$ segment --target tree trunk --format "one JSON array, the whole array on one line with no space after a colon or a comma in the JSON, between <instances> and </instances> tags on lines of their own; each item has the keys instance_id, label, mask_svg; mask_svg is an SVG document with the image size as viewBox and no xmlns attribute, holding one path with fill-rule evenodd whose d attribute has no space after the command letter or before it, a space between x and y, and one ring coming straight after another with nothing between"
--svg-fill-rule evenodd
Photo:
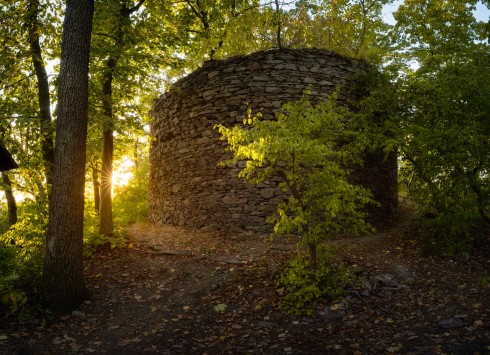
<instances>
[{"instance_id":1,"label":"tree trunk","mask_svg":"<svg viewBox=\"0 0 490 355\"><path fill-rule=\"evenodd\" d=\"M42 144L42 153L45 167L46 185L46 191L49 197L49 193L52 183L52 167L54 162L53 135L52 119L50 105L50 95L48 77L44 64L42 56L42 52L39 39L39 35L37 23L37 17L39 9L39 1L34 0L30 2L31 13L29 20L29 40L32 60L37 79L39 107L40 109L40 129L41 133L44 137Z\"/></svg>"},{"instance_id":2,"label":"tree trunk","mask_svg":"<svg viewBox=\"0 0 490 355\"><path fill-rule=\"evenodd\" d=\"M139 163L138 158L138 139L136 138L134 145L134 160L135 172L136 170L137 172Z\"/></svg>"},{"instance_id":3,"label":"tree trunk","mask_svg":"<svg viewBox=\"0 0 490 355\"><path fill-rule=\"evenodd\" d=\"M316 244L312 243L308 243L309 252L310 272L315 273L316 273L317 269L317 261Z\"/></svg>"},{"instance_id":4,"label":"tree trunk","mask_svg":"<svg viewBox=\"0 0 490 355\"><path fill-rule=\"evenodd\" d=\"M53 181L43 274L43 302L45 307L57 313L66 313L77 307L86 297L87 293L83 272L83 223L84 195L88 99L88 77L90 44L94 5L94 0L67 0L63 28L58 94L58 109L57 132L55 150L55 163L53 167Z\"/></svg>"},{"instance_id":5,"label":"tree trunk","mask_svg":"<svg viewBox=\"0 0 490 355\"><path fill-rule=\"evenodd\" d=\"M4 189L6 199L7 201L8 211L9 227L17 223L17 207L15 198L12 191L12 185L10 180L7 174L3 172L2 173L3 182L5 185L5 191Z\"/></svg>"},{"instance_id":6,"label":"tree trunk","mask_svg":"<svg viewBox=\"0 0 490 355\"><path fill-rule=\"evenodd\" d=\"M113 131L114 125L113 120L112 97L112 93L113 73L119 58L119 54L116 55L110 56L106 64L107 71L104 75L104 81L102 89L103 93L103 102L104 114L107 118L109 124L106 128L103 134L103 146L101 176L100 202L99 217L99 234L110 235L113 230L112 205L112 195L113 153ZM118 53L123 42L123 35L124 19L130 20L130 15L141 7L145 0L140 0L135 7L129 8L124 4L119 13L119 21L116 38L116 48L115 52Z\"/></svg>"},{"instance_id":7,"label":"tree trunk","mask_svg":"<svg viewBox=\"0 0 490 355\"><path fill-rule=\"evenodd\" d=\"M281 25L280 12L280 8L278 0L275 0L276 8L277 26L277 32L276 34L278 46L281 50L282 49L281 36Z\"/></svg>"},{"instance_id":8,"label":"tree trunk","mask_svg":"<svg viewBox=\"0 0 490 355\"><path fill-rule=\"evenodd\" d=\"M113 71L116 64L117 60L113 58L109 58L106 65L108 69L107 73L104 76L105 80L103 85L103 89L104 101L103 99L104 114L110 123L108 128L103 132L103 148L102 157L101 180L100 198L99 223L99 234L110 235L113 230L112 205L112 193L113 153L113 132L112 127L113 123L112 94Z\"/></svg>"},{"instance_id":9,"label":"tree trunk","mask_svg":"<svg viewBox=\"0 0 490 355\"><path fill-rule=\"evenodd\" d=\"M94 197L95 209L98 214L100 210L100 185L98 177L99 172L96 164L92 164L92 177L94 192Z\"/></svg>"}]
</instances>

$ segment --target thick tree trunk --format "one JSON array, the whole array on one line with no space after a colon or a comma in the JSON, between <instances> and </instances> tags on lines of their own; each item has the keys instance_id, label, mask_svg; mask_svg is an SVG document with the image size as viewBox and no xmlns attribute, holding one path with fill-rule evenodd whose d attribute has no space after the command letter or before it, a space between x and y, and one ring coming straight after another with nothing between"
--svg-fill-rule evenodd
<instances>
[{"instance_id":1,"label":"thick tree trunk","mask_svg":"<svg viewBox=\"0 0 490 355\"><path fill-rule=\"evenodd\" d=\"M40 119L41 117L40 127L41 133L44 137L42 144L42 153L45 167L46 185L46 191L49 197L49 191L52 184L52 169L54 161L53 134L52 119L50 105L50 96L48 76L44 65L40 43L37 22L37 14L39 10L39 1L35 0L30 3L31 12L29 32L29 40L32 60L37 79L38 87L38 96L40 111Z\"/></svg>"},{"instance_id":2,"label":"thick tree trunk","mask_svg":"<svg viewBox=\"0 0 490 355\"><path fill-rule=\"evenodd\" d=\"M95 209L97 213L99 213L100 207L100 184L98 176L99 171L96 164L95 164L93 165L92 166L92 177L94 192L94 199Z\"/></svg>"},{"instance_id":3,"label":"thick tree trunk","mask_svg":"<svg viewBox=\"0 0 490 355\"><path fill-rule=\"evenodd\" d=\"M43 276L43 302L45 307L57 313L66 313L77 307L86 297L87 293L83 272L83 216L87 127L88 95L88 78L90 43L94 4L94 0L67 0L64 20L58 93L58 115L52 193L50 208Z\"/></svg>"},{"instance_id":4,"label":"thick tree trunk","mask_svg":"<svg viewBox=\"0 0 490 355\"><path fill-rule=\"evenodd\" d=\"M4 189L6 199L7 201L8 211L9 227L17 223L17 207L15 198L12 191L12 185L10 180L7 174L3 172L2 173L3 182L5 186L5 191Z\"/></svg>"},{"instance_id":5,"label":"thick tree trunk","mask_svg":"<svg viewBox=\"0 0 490 355\"><path fill-rule=\"evenodd\" d=\"M113 123L112 96L112 91L113 71L117 62L115 58L110 58L106 64L108 71L104 76L105 80L103 86L103 91L104 99L103 103L104 109L104 113L110 123L109 127L103 132L103 148L102 157L101 180L100 199L99 222L99 234L110 235L113 230L112 205L112 193L113 153L113 132L112 127Z\"/></svg>"}]
</instances>

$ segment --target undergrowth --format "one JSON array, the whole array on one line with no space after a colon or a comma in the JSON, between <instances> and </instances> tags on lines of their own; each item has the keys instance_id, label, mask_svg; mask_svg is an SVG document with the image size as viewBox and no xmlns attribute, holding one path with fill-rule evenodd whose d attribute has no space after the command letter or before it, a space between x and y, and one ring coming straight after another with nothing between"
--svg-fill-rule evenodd
<instances>
[{"instance_id":1,"label":"undergrowth","mask_svg":"<svg viewBox=\"0 0 490 355\"><path fill-rule=\"evenodd\" d=\"M276 283L279 286L284 286L277 291L285 294L282 303L278 308L297 315L304 313L312 315L314 311L313 308L316 304L322 302L326 299L334 299L343 298L344 291L341 285L352 284L355 280L355 275L348 269L344 267L335 267L332 265L337 249L337 248L327 245L317 247L317 271L311 273L308 256L304 251L292 259L288 266L278 277Z\"/></svg>"},{"instance_id":2,"label":"undergrowth","mask_svg":"<svg viewBox=\"0 0 490 355\"><path fill-rule=\"evenodd\" d=\"M7 208L6 204L0 204L0 316L7 317L14 315L20 320L31 318L39 309L39 292L43 269L46 235L48 224L48 201L25 200L18 204L18 222L9 229ZM83 247L83 254L86 259L94 258L100 249L123 249L132 247L128 234L124 226L134 222L147 220L148 210L147 200L148 192L148 162L143 161L128 185L116 188L113 211L115 228L111 235L102 235L98 233L98 217L92 199L86 199L84 214Z\"/></svg>"}]
</instances>

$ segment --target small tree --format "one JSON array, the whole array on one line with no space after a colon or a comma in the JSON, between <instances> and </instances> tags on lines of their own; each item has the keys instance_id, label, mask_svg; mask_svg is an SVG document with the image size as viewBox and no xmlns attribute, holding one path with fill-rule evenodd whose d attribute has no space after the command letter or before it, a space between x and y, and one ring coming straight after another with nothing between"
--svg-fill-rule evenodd
<instances>
[{"instance_id":1,"label":"small tree","mask_svg":"<svg viewBox=\"0 0 490 355\"><path fill-rule=\"evenodd\" d=\"M347 171L342 167L350 163L362 163L361 159L363 138L359 133L349 130L346 109L335 104L336 95L333 95L329 100L314 106L305 98L295 103L289 103L283 106L286 113L278 116L277 121L259 120L260 115L243 123L252 124L251 129L236 127L229 129L222 126L218 126L223 138L228 140L230 150L234 152L234 157L230 162L247 159L247 166L240 173L240 177L245 177L249 182L259 183L274 176L279 176L282 181L279 186L291 195L289 199L278 206L277 213L269 218L269 222L275 223L274 231L277 236L284 234L299 233L301 237L297 247L307 246L309 255L307 260L301 256L291 264L289 275L282 279L289 287L290 295L303 305L305 301L313 301L326 294L333 294L331 286L323 287L319 285L332 270L324 267L330 264L333 253L320 245L331 236L337 236L341 233L353 233L366 232L373 228L362 219L366 215L361 210L364 205L373 202L370 191L360 186L353 186L347 180Z\"/></svg>"}]
</instances>

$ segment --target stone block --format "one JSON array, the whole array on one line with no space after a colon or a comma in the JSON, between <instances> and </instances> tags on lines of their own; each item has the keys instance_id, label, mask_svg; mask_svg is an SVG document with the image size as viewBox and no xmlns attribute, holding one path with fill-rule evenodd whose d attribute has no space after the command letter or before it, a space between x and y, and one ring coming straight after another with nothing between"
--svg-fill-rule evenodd
<instances>
[{"instance_id":1,"label":"stone block","mask_svg":"<svg viewBox=\"0 0 490 355\"><path fill-rule=\"evenodd\" d=\"M260 190L260 193L263 198L269 198L273 196L274 194L274 192L272 188L264 188Z\"/></svg>"}]
</instances>

